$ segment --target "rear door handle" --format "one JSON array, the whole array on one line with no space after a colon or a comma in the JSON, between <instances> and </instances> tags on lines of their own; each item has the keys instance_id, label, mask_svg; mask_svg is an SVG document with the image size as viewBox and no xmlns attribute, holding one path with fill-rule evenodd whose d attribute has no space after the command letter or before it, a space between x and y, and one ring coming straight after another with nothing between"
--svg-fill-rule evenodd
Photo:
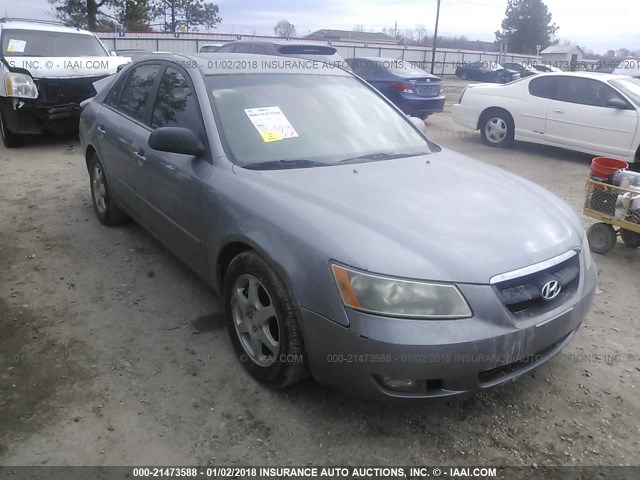
<instances>
[{"instance_id":1,"label":"rear door handle","mask_svg":"<svg viewBox=\"0 0 640 480\"><path fill-rule=\"evenodd\" d=\"M98 126L97 128L100 133L104 135L106 132L105 128L102 126Z\"/></svg>"},{"instance_id":2,"label":"rear door handle","mask_svg":"<svg viewBox=\"0 0 640 480\"><path fill-rule=\"evenodd\" d=\"M134 154L139 161L144 162L146 161L146 158L143 151L133 151Z\"/></svg>"},{"instance_id":3,"label":"rear door handle","mask_svg":"<svg viewBox=\"0 0 640 480\"><path fill-rule=\"evenodd\" d=\"M564 112L563 110L559 109L555 108L557 109L554 109L554 112L559 114L563 114Z\"/></svg>"}]
</instances>

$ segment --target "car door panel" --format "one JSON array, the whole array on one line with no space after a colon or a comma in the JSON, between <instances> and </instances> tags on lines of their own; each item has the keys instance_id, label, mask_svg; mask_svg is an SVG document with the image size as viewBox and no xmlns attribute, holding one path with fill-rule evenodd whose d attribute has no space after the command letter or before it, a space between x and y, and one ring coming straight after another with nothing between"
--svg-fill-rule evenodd
<instances>
[{"instance_id":1,"label":"car door panel","mask_svg":"<svg viewBox=\"0 0 640 480\"><path fill-rule=\"evenodd\" d=\"M609 97L622 98L609 86L596 80L584 78L566 76L558 78L558 88L555 99L551 103L548 112L545 137L548 142L598 154L607 154L624 157L633 156L631 149L638 125L638 115L635 109L618 109L605 106Z\"/></svg>"},{"instance_id":2,"label":"car door panel","mask_svg":"<svg viewBox=\"0 0 640 480\"><path fill-rule=\"evenodd\" d=\"M140 174L143 178L142 190L149 207L148 220L149 228L158 234L172 250L193 268L205 274L205 251L203 243L204 229L202 206L206 182L212 167L208 153L201 158L185 155L154 150L148 144L149 131L145 138L140 138L140 144L144 144L144 159ZM169 65L162 77L152 111L151 122L152 129L168 126L191 128L203 144L207 143L204 127L193 87L186 72Z\"/></svg>"},{"instance_id":3,"label":"car door panel","mask_svg":"<svg viewBox=\"0 0 640 480\"><path fill-rule=\"evenodd\" d=\"M112 182L112 187L117 198L134 214L140 214L139 198L140 194L134 150L134 144L138 136L148 130L143 124L148 109L149 95L156 84L158 74L160 70L160 64L143 64L131 70L121 83L117 85L107 99L97 120L99 135L98 150L105 164L105 168Z\"/></svg>"},{"instance_id":4,"label":"car door panel","mask_svg":"<svg viewBox=\"0 0 640 480\"><path fill-rule=\"evenodd\" d=\"M526 101L516 110L520 112L515 118L516 128L516 138L541 142L545 142L547 116L555 91L555 81L553 77L539 77L532 80L526 84L526 89L522 96ZM521 87L524 88L525 84L524 82Z\"/></svg>"}]
</instances>

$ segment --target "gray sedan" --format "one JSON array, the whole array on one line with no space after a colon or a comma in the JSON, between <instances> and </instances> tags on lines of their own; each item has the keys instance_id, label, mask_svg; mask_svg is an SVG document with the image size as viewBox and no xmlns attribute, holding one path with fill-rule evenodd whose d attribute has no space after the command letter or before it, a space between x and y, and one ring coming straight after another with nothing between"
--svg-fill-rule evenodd
<instances>
[{"instance_id":1,"label":"gray sedan","mask_svg":"<svg viewBox=\"0 0 640 480\"><path fill-rule=\"evenodd\" d=\"M533 370L559 352L576 333L592 301L598 279L580 219L564 202L531 182L437 146L412 121L374 89L347 71L316 62L255 55L161 55L134 63L98 86L99 92L81 114L80 135L90 177L91 192L97 217L106 226L134 218L222 295L231 341L247 372L269 386L283 387L311 375L320 382L372 399L444 397L494 386Z\"/></svg>"}]
</instances>

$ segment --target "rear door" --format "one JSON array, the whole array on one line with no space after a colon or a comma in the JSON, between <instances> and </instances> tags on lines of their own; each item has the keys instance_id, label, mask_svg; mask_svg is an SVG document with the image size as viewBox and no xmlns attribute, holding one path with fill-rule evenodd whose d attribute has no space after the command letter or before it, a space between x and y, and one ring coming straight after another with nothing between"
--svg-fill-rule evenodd
<instances>
[{"instance_id":1,"label":"rear door","mask_svg":"<svg viewBox=\"0 0 640 480\"><path fill-rule=\"evenodd\" d=\"M631 156L631 148L638 124L638 113L623 97L610 86L603 82L589 78L569 76L557 76L557 86L556 99L552 101L548 112L546 128L546 140L552 143L598 154L605 154L626 157ZM607 108L607 102L613 98L618 98L628 104L628 109Z\"/></svg>"},{"instance_id":2,"label":"rear door","mask_svg":"<svg viewBox=\"0 0 640 480\"><path fill-rule=\"evenodd\" d=\"M144 178L144 195L152 210L149 219L149 226L171 249L196 270L205 269L205 255L203 241L205 214L202 210L202 205L207 179L212 167L212 160L208 150L202 157L157 151L150 148L147 143L144 150L145 163L139 174ZM180 127L192 130L204 146L208 145L204 124L197 96L191 79L185 70L173 64L169 64L163 74L153 103L150 121L150 126L152 130L162 127Z\"/></svg>"},{"instance_id":3,"label":"rear door","mask_svg":"<svg viewBox=\"0 0 640 480\"><path fill-rule=\"evenodd\" d=\"M141 204L141 186L137 171L141 160L138 152L139 138L149 134L148 128L145 124L145 117L149 109L151 94L156 86L160 69L160 63L144 63L130 70L124 78L116 84L104 102L104 106L97 120L100 137L98 143L99 154L104 163L105 169L116 195L135 216L140 217L144 210Z\"/></svg>"}]
</instances>

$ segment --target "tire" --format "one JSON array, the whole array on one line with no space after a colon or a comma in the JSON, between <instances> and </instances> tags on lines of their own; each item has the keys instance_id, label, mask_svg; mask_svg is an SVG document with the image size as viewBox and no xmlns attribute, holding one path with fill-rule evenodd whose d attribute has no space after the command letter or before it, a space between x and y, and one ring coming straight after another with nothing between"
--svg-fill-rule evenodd
<instances>
[{"instance_id":1,"label":"tire","mask_svg":"<svg viewBox=\"0 0 640 480\"><path fill-rule=\"evenodd\" d=\"M6 148L12 148L21 147L25 145L25 139L24 135L20 134L16 134L12 132L8 129L5 117L2 111L2 107L0 105L0 135L2 138L3 143Z\"/></svg>"},{"instance_id":2,"label":"tire","mask_svg":"<svg viewBox=\"0 0 640 480\"><path fill-rule=\"evenodd\" d=\"M640 248L640 234L626 229L620 229L620 236L623 242L627 247L632 248Z\"/></svg>"},{"instance_id":3,"label":"tire","mask_svg":"<svg viewBox=\"0 0 640 480\"><path fill-rule=\"evenodd\" d=\"M493 110L483 114L480 124L480 130L482 139L485 144L495 148L508 148L514 143L514 131L515 129L513 121L510 115L504 111L498 110Z\"/></svg>"},{"instance_id":4,"label":"tire","mask_svg":"<svg viewBox=\"0 0 640 480\"><path fill-rule=\"evenodd\" d=\"M111 226L121 224L127 222L129 218L117 205L112 197L103 167L96 153L93 154L89 162L90 185L92 200L95 212L100 222L104 225Z\"/></svg>"},{"instance_id":5,"label":"tire","mask_svg":"<svg viewBox=\"0 0 640 480\"><path fill-rule=\"evenodd\" d=\"M591 251L599 254L603 254L607 253L613 249L617 241L617 235L613 226L605 223L597 223L588 228L587 235Z\"/></svg>"},{"instance_id":6,"label":"tire","mask_svg":"<svg viewBox=\"0 0 640 480\"><path fill-rule=\"evenodd\" d=\"M229 334L236 353L243 366L255 379L272 387L285 387L305 378L309 375L297 310L284 283L267 263L255 251L246 251L233 258L224 277L223 298Z\"/></svg>"},{"instance_id":7,"label":"tire","mask_svg":"<svg viewBox=\"0 0 640 480\"><path fill-rule=\"evenodd\" d=\"M470 75L466 72L461 72L459 76L460 79L463 80L468 80L469 76Z\"/></svg>"}]
</instances>

